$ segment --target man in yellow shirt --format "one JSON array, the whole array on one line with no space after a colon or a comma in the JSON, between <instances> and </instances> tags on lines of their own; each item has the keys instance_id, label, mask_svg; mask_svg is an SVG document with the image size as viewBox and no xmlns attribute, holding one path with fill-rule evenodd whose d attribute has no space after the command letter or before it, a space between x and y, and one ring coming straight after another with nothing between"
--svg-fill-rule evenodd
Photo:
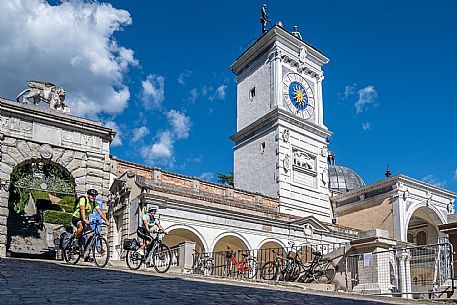
<instances>
[{"instance_id":1,"label":"man in yellow shirt","mask_svg":"<svg viewBox=\"0 0 457 305\"><path fill-rule=\"evenodd\" d=\"M95 208L105 223L109 226L109 222L104 213L100 208L98 204L95 200L98 193L95 189L89 189L87 192L87 197L80 197L78 204L79 208L77 208L73 214L72 220L72 224L76 227L76 240L79 240L83 232L91 228L87 225L91 224L88 218Z\"/></svg>"}]
</instances>

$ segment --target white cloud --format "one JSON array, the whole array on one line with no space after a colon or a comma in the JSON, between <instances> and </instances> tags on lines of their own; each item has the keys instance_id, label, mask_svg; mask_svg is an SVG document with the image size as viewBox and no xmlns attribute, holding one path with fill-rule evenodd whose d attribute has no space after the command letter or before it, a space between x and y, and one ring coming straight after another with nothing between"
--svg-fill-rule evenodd
<instances>
[{"instance_id":1,"label":"white cloud","mask_svg":"<svg viewBox=\"0 0 457 305\"><path fill-rule=\"evenodd\" d=\"M146 126L144 126L137 128L133 129L133 133L132 142L137 142L144 138L145 136L149 135L150 131Z\"/></svg>"},{"instance_id":2,"label":"white cloud","mask_svg":"<svg viewBox=\"0 0 457 305\"><path fill-rule=\"evenodd\" d=\"M130 95L129 88L123 83L123 77L129 67L139 65L132 50L119 45L112 34L133 22L128 11L113 8L111 4L79 1L66 1L53 7L43 0L9 0L0 2L0 66L3 73L0 74L0 91L3 97L14 99L19 92L26 87L26 80L49 81L66 89L66 101L74 114L95 119L98 113L120 113L126 108Z\"/></svg>"},{"instance_id":3,"label":"white cloud","mask_svg":"<svg viewBox=\"0 0 457 305\"><path fill-rule=\"evenodd\" d=\"M216 100L214 99L224 100L226 95L225 91L227 87L227 85L220 85L215 91L215 93L207 98L211 101Z\"/></svg>"},{"instance_id":4,"label":"white cloud","mask_svg":"<svg viewBox=\"0 0 457 305\"><path fill-rule=\"evenodd\" d=\"M354 94L355 93L356 83L351 84L353 85L347 85L345 86L345 90L344 94L338 94L339 97L344 100L348 98L349 96Z\"/></svg>"},{"instance_id":5,"label":"white cloud","mask_svg":"<svg viewBox=\"0 0 457 305\"><path fill-rule=\"evenodd\" d=\"M220 86L216 89L216 91L215 98L217 99L224 100L225 98L226 93L225 91L227 87L226 85L222 85Z\"/></svg>"},{"instance_id":6,"label":"white cloud","mask_svg":"<svg viewBox=\"0 0 457 305\"><path fill-rule=\"evenodd\" d=\"M167 114L167 116L172 127L172 131L174 136L178 139L184 139L188 138L190 129L191 123L190 117L186 116L186 115L175 110L170 110Z\"/></svg>"},{"instance_id":7,"label":"white cloud","mask_svg":"<svg viewBox=\"0 0 457 305\"><path fill-rule=\"evenodd\" d=\"M115 121L105 121L103 125L108 128L111 128L115 133L116 131L116 135L113 140L111 144L112 147L118 146L122 145L122 134L121 130Z\"/></svg>"},{"instance_id":8,"label":"white cloud","mask_svg":"<svg viewBox=\"0 0 457 305\"><path fill-rule=\"evenodd\" d=\"M213 182L215 178L216 177L214 173L210 172L206 172L202 173L199 177L199 179L207 181Z\"/></svg>"},{"instance_id":9,"label":"white cloud","mask_svg":"<svg viewBox=\"0 0 457 305\"><path fill-rule=\"evenodd\" d=\"M164 131L159 132L155 137L156 141L152 145L144 147L141 153L147 162L156 165L164 165L169 167L173 167L175 162L174 151L174 145L177 140L189 138L190 127L192 125L190 117L176 110L171 110L165 114L169 120L170 128Z\"/></svg>"},{"instance_id":10,"label":"white cloud","mask_svg":"<svg viewBox=\"0 0 457 305\"><path fill-rule=\"evenodd\" d=\"M356 101L355 106L357 114L358 114L364 111L367 105L372 104L376 101L377 95L377 93L374 87L370 85L358 91L359 97L360 98Z\"/></svg>"},{"instance_id":11,"label":"white cloud","mask_svg":"<svg viewBox=\"0 0 457 305\"><path fill-rule=\"evenodd\" d=\"M371 124L370 122L366 122L362 124L363 131L364 130L370 130L371 128Z\"/></svg>"},{"instance_id":12,"label":"white cloud","mask_svg":"<svg viewBox=\"0 0 457 305\"><path fill-rule=\"evenodd\" d=\"M160 108L164 99L165 99L164 92L164 77L159 75L151 74L148 75L146 80L142 81L142 100L146 109Z\"/></svg>"},{"instance_id":13,"label":"white cloud","mask_svg":"<svg viewBox=\"0 0 457 305\"><path fill-rule=\"evenodd\" d=\"M166 131L158 134L157 137L158 140L149 147L144 147L141 153L144 158L149 162L153 164L166 165L172 167L174 163L173 148L174 141L172 135L170 131Z\"/></svg>"},{"instance_id":14,"label":"white cloud","mask_svg":"<svg viewBox=\"0 0 457 305\"><path fill-rule=\"evenodd\" d=\"M421 181L422 181L429 184L439 187L444 187L446 184L446 180L442 181L441 181L434 176L435 175L430 174L422 178Z\"/></svg>"},{"instance_id":15,"label":"white cloud","mask_svg":"<svg viewBox=\"0 0 457 305\"><path fill-rule=\"evenodd\" d=\"M204 86L201 91L202 95L205 96L209 95L213 91L213 87L211 86Z\"/></svg>"},{"instance_id":16,"label":"white cloud","mask_svg":"<svg viewBox=\"0 0 457 305\"><path fill-rule=\"evenodd\" d=\"M189 98L187 99L193 103L197 100L198 96L198 90L195 88L194 88L189 91Z\"/></svg>"},{"instance_id":17,"label":"white cloud","mask_svg":"<svg viewBox=\"0 0 457 305\"><path fill-rule=\"evenodd\" d=\"M194 72L190 70L185 70L185 71L178 75L177 81L182 85L186 85L185 84L186 79L190 77L190 75Z\"/></svg>"}]
</instances>

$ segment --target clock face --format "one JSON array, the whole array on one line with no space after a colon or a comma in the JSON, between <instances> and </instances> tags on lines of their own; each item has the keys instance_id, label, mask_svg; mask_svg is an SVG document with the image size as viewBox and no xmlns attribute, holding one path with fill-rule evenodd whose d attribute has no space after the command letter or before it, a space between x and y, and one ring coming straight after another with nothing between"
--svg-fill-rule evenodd
<instances>
[{"instance_id":1,"label":"clock face","mask_svg":"<svg viewBox=\"0 0 457 305\"><path fill-rule=\"evenodd\" d=\"M294 73L288 73L283 80L283 93L284 99L290 110L292 112L296 115L301 117L305 119L311 118L314 112L315 105L314 96L310 86L306 81L300 74Z\"/></svg>"}]
</instances>

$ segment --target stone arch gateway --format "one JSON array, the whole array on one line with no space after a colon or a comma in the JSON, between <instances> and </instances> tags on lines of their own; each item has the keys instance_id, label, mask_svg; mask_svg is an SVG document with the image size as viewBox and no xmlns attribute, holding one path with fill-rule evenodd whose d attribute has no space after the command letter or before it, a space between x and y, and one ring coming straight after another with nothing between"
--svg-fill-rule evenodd
<instances>
[{"instance_id":1,"label":"stone arch gateway","mask_svg":"<svg viewBox=\"0 0 457 305\"><path fill-rule=\"evenodd\" d=\"M67 170L75 180L75 189L77 194L83 194L88 188L96 188L105 200L109 192L111 163L110 165L110 144L115 135L111 129L102 127L101 123L77 117L52 109L45 109L36 105L24 104L0 98L0 257L6 256L7 222L9 211L8 207L9 197L8 187L11 173L15 167L29 160L41 160L45 162L52 162L58 164Z\"/></svg>"}]
</instances>

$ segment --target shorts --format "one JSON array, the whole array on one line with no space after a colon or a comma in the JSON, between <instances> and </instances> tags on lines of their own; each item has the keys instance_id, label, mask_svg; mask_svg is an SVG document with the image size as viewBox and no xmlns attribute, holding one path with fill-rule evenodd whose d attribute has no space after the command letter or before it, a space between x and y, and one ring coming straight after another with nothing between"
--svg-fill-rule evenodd
<instances>
[{"instance_id":1,"label":"shorts","mask_svg":"<svg viewBox=\"0 0 457 305\"><path fill-rule=\"evenodd\" d=\"M77 227L79 222L82 222L83 226L83 232L90 231L91 228L90 225L88 225L80 218L73 216L71 222L75 228L76 227Z\"/></svg>"},{"instance_id":2,"label":"shorts","mask_svg":"<svg viewBox=\"0 0 457 305\"><path fill-rule=\"evenodd\" d=\"M138 227L137 232L138 237L146 241L152 241L153 239L153 238L146 229L142 227Z\"/></svg>"}]
</instances>

